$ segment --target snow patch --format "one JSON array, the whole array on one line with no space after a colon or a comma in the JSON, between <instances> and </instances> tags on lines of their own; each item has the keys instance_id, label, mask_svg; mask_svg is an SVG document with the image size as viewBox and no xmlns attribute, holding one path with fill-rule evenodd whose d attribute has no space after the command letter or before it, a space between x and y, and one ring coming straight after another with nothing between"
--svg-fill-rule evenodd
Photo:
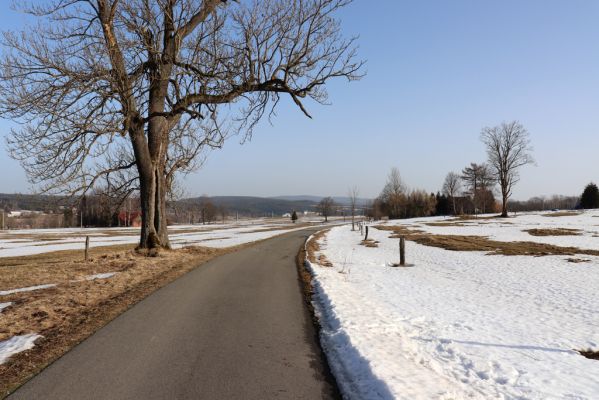
<instances>
[{"instance_id":1,"label":"snow patch","mask_svg":"<svg viewBox=\"0 0 599 400\"><path fill-rule=\"evenodd\" d=\"M5 362L13 355L29 349L33 348L35 340L36 340L42 336L35 334L27 334L25 335L20 335L14 336L4 341L0 341L0 364L3 364Z\"/></svg>"},{"instance_id":2,"label":"snow patch","mask_svg":"<svg viewBox=\"0 0 599 400\"><path fill-rule=\"evenodd\" d=\"M26 292L44 289L58 286L55 284L43 284L45 285L40 285L28 287L13 289L2 291L0 291L0 296L1 296L22 292Z\"/></svg>"},{"instance_id":3,"label":"snow patch","mask_svg":"<svg viewBox=\"0 0 599 400\"><path fill-rule=\"evenodd\" d=\"M111 277L115 275L117 273L115 272L109 272L107 273L102 273L86 276L85 279L89 281L99 279L106 279Z\"/></svg>"},{"instance_id":4,"label":"snow patch","mask_svg":"<svg viewBox=\"0 0 599 400\"><path fill-rule=\"evenodd\" d=\"M3 310L3 309L8 307L13 303L11 302L7 302L3 303L0 303L0 314Z\"/></svg>"}]
</instances>

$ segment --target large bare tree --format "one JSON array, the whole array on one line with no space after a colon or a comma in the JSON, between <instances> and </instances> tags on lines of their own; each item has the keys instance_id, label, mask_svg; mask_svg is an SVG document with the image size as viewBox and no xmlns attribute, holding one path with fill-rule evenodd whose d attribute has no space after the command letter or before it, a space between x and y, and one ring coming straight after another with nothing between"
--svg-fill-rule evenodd
<instances>
[{"instance_id":1,"label":"large bare tree","mask_svg":"<svg viewBox=\"0 0 599 400\"><path fill-rule=\"evenodd\" d=\"M332 215L336 210L337 209L337 205L332 197L326 197L322 199L321 200L316 206L317 211L321 213L321 215L325 218L325 222L328 222L328 217Z\"/></svg>"},{"instance_id":2,"label":"large bare tree","mask_svg":"<svg viewBox=\"0 0 599 400\"><path fill-rule=\"evenodd\" d=\"M522 166L533 163L534 161L530 153L532 150L528 131L517 121L513 121L508 123L505 122L495 127L485 127L481 133L481 140L486 146L489 163L493 171L494 177L500 186L502 199L502 217L508 217L508 200L512 193L513 186L519 181L519 170Z\"/></svg>"},{"instance_id":3,"label":"large bare tree","mask_svg":"<svg viewBox=\"0 0 599 400\"><path fill-rule=\"evenodd\" d=\"M393 167L388 176L387 181L379 197L389 206L392 218L400 218L402 215L402 208L405 207L406 193L407 189L405 184L402 179L398 168Z\"/></svg>"},{"instance_id":4,"label":"large bare tree","mask_svg":"<svg viewBox=\"0 0 599 400\"><path fill-rule=\"evenodd\" d=\"M447 196L452 200L453 212L454 215L457 215L456 200L456 196L458 195L461 188L461 184L460 175L454 172L449 172L446 176L443 186L443 193Z\"/></svg>"},{"instance_id":5,"label":"large bare tree","mask_svg":"<svg viewBox=\"0 0 599 400\"><path fill-rule=\"evenodd\" d=\"M177 172L192 170L205 149L221 146L227 136L238 133L248 138L259 119L273 116L276 106L286 97L309 117L304 99L310 98L322 104L328 100L325 85L332 78L358 79L362 63L356 59L354 39L343 38L335 13L352 0L51 0L19 6L39 22L18 32L4 32L2 56L0 60L0 115L20 123L7 142L12 156L21 161L31 181L43 192L66 192L72 195L85 193L101 179L115 180L110 185L123 191L139 190L142 210L141 248L169 247L166 214L166 194Z\"/></svg>"}]
</instances>

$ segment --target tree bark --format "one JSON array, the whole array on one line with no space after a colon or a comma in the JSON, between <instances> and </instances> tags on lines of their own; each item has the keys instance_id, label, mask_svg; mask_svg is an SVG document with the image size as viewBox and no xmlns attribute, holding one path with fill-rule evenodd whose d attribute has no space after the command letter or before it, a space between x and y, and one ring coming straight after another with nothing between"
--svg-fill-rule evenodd
<instances>
[{"instance_id":1,"label":"tree bark","mask_svg":"<svg viewBox=\"0 0 599 400\"><path fill-rule=\"evenodd\" d=\"M456 205L455 196L452 196L452 200L453 206L454 216L458 215L457 214L457 212Z\"/></svg>"},{"instance_id":2,"label":"tree bark","mask_svg":"<svg viewBox=\"0 0 599 400\"><path fill-rule=\"evenodd\" d=\"M170 242L168 237L166 211L166 179L164 170L166 162L165 153L159 150L164 143L152 145L152 141L146 140L142 124L131 129L130 135L137 162L136 163L140 184L140 195L142 219L139 247L144 249L159 248L170 248ZM159 135L160 139L164 139L164 135Z\"/></svg>"},{"instance_id":3,"label":"tree bark","mask_svg":"<svg viewBox=\"0 0 599 400\"><path fill-rule=\"evenodd\" d=\"M506 218L508 217L507 201L507 197L504 193L502 196L502 210L501 217Z\"/></svg>"}]
</instances>

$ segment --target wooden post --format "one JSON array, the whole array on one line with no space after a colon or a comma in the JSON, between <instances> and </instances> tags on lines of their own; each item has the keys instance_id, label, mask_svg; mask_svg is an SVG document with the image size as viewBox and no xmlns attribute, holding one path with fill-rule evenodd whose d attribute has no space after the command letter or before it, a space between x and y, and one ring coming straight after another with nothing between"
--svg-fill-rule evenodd
<instances>
[{"instance_id":1,"label":"wooden post","mask_svg":"<svg viewBox=\"0 0 599 400\"><path fill-rule=\"evenodd\" d=\"M405 239L402 235L402 237L400 237L399 245L400 253L400 266L405 266Z\"/></svg>"},{"instance_id":2,"label":"wooden post","mask_svg":"<svg viewBox=\"0 0 599 400\"><path fill-rule=\"evenodd\" d=\"M90 239L89 236L86 236L85 247L85 261L87 262L89 258L88 256L89 254L89 243Z\"/></svg>"},{"instance_id":3,"label":"wooden post","mask_svg":"<svg viewBox=\"0 0 599 400\"><path fill-rule=\"evenodd\" d=\"M368 238L369 227L367 225L365 228L365 236L364 240L366 241Z\"/></svg>"}]
</instances>

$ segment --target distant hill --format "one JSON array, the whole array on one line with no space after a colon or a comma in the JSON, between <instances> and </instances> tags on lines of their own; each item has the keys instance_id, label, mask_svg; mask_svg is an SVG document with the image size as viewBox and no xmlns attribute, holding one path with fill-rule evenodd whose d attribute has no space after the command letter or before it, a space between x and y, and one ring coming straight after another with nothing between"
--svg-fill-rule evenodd
<instances>
[{"instance_id":1,"label":"distant hill","mask_svg":"<svg viewBox=\"0 0 599 400\"><path fill-rule=\"evenodd\" d=\"M231 213L239 213L240 215L260 217L259 216L281 215L285 213L289 213L294 210L299 211L314 211L317 202L309 200L289 200L277 198L268 198L245 196L214 196L212 197L205 197L218 207L223 206ZM179 203L201 202L204 197L202 197L180 200Z\"/></svg>"},{"instance_id":2,"label":"distant hill","mask_svg":"<svg viewBox=\"0 0 599 400\"><path fill-rule=\"evenodd\" d=\"M286 214L295 210L299 212L308 211L316 211L316 206L323 196L300 195L296 196L258 197L252 196L219 196L207 197L215 206L224 206L230 213L238 213L244 216L251 216L255 217ZM29 194L0 194L0 207L9 210L56 211L62 206L69 204L68 198L61 196L56 196ZM345 206L349 205L349 197L333 197L337 204ZM176 202L182 204L197 203L201 201L201 197L180 200ZM358 206L366 204L370 199L360 198L358 202Z\"/></svg>"},{"instance_id":3,"label":"distant hill","mask_svg":"<svg viewBox=\"0 0 599 400\"><path fill-rule=\"evenodd\" d=\"M60 206L64 206L68 204L67 198L63 196L40 195L34 194L6 194L0 193L0 208L10 210L19 210L42 211L46 212L59 210Z\"/></svg>"},{"instance_id":4,"label":"distant hill","mask_svg":"<svg viewBox=\"0 0 599 400\"><path fill-rule=\"evenodd\" d=\"M317 204L324 196L299 195L295 195L293 196L282 196L270 197L271 199L275 199L293 201L311 201ZM349 197L339 196L332 196L333 199L337 204L346 206L350 204L350 200ZM365 205L372 201L372 199L366 198L357 198L357 205L360 206Z\"/></svg>"}]
</instances>

